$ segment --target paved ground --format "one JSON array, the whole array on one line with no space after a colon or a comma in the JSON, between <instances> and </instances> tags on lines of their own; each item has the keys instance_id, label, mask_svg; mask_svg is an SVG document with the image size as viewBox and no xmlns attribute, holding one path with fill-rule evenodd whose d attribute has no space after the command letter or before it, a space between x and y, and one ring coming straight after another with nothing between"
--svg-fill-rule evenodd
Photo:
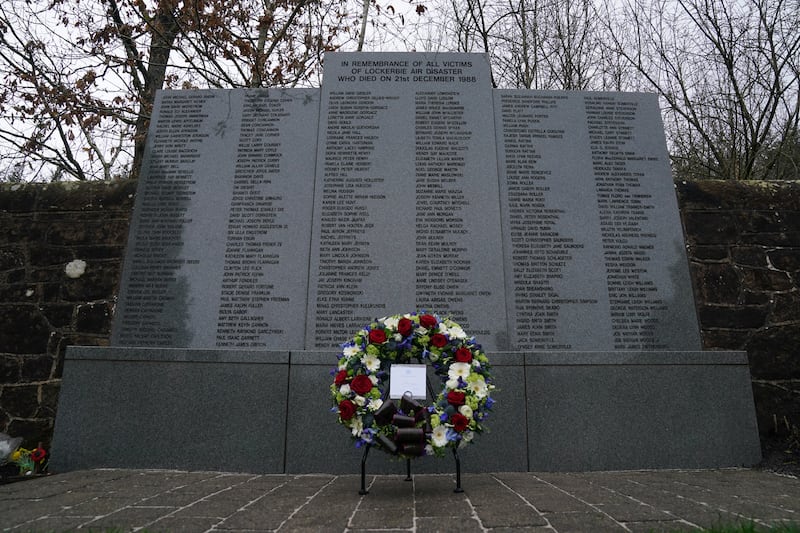
<instances>
[{"instance_id":1,"label":"paved ground","mask_svg":"<svg viewBox=\"0 0 800 533\"><path fill-rule=\"evenodd\" d=\"M0 531L62 531L74 529L132 531L145 527L147 531L201 532L206 531L342 531L482 532L522 531L531 532L678 531L750 521L764 527L785 522L800 524L800 479L757 470L729 469L689 471L643 471L571 474L542 473L463 474L463 493L454 493L455 479L453 475L416 475L410 483L401 476L368 476L369 495L360 496L358 475L273 475L131 470L95 470L66 473L0 486Z\"/></svg>"}]
</instances>

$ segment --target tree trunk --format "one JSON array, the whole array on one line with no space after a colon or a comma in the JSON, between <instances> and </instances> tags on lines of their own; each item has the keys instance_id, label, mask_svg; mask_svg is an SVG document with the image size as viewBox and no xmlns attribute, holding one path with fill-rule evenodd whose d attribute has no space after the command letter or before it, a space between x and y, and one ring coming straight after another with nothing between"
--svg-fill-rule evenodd
<instances>
[{"instance_id":1,"label":"tree trunk","mask_svg":"<svg viewBox=\"0 0 800 533\"><path fill-rule=\"evenodd\" d=\"M170 54L179 31L179 25L174 15L164 4L170 4L170 2L160 3L156 14L150 22L150 30L151 40L149 52L149 59L143 94L141 98L135 130L134 143L134 156L130 176L133 180L138 178L143 158L147 134L154 102L156 90L161 89L164 83Z\"/></svg>"}]
</instances>

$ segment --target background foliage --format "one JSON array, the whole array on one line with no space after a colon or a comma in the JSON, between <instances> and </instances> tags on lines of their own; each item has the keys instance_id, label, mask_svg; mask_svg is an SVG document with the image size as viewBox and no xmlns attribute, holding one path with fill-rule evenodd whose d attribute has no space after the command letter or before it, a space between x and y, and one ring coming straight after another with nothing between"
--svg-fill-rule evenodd
<instances>
[{"instance_id":1,"label":"background foliage","mask_svg":"<svg viewBox=\"0 0 800 533\"><path fill-rule=\"evenodd\" d=\"M800 0L240 0L7 0L0 4L0 181L105 180L137 176L156 89L319 86L325 51L446 51L487 53L496 88L650 91L659 94L675 174L677 179L797 179L800 151L798 128L800 80Z\"/></svg>"}]
</instances>

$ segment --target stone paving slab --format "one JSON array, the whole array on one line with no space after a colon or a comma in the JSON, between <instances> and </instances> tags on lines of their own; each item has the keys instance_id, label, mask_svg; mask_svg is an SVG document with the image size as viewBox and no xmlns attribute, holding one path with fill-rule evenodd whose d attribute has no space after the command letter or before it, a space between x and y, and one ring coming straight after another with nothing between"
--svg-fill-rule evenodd
<instances>
[{"instance_id":1,"label":"stone paving slab","mask_svg":"<svg viewBox=\"0 0 800 533\"><path fill-rule=\"evenodd\" d=\"M359 496L360 478L356 475L268 475L138 470L93 470L64 473L0 486L0 530L25 532L76 531L221 532L387 532L533 532L537 533L690 531L722 524L755 523L759 529L786 523L800 525L800 479L747 468L716 470L648 471L571 473L511 473L463 474L463 492L455 493L455 475L416 474L410 482L403 476L368 476L368 494Z\"/></svg>"}]
</instances>

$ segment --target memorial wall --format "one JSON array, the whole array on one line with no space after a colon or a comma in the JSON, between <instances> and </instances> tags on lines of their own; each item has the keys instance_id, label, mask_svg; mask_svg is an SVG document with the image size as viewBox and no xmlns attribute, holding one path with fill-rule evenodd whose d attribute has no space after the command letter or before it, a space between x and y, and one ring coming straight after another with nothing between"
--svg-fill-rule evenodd
<instances>
[{"instance_id":1,"label":"memorial wall","mask_svg":"<svg viewBox=\"0 0 800 533\"><path fill-rule=\"evenodd\" d=\"M115 346L313 350L334 349L357 329L377 317L423 309L454 318L488 350L565 351L606 350L700 350L700 342L680 223L656 96L648 94L493 90L487 58L475 54L327 53L322 89L162 91L157 96L132 222L112 341Z\"/></svg>"}]
</instances>

